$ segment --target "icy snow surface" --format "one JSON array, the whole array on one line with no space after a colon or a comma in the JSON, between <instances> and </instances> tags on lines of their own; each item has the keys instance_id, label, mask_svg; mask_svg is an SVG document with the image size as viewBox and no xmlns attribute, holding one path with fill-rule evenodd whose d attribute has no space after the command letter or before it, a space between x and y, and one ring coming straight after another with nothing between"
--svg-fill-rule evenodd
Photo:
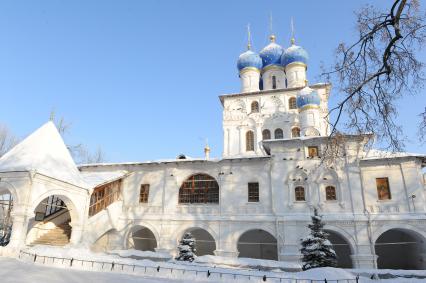
<instances>
[{"instance_id":1,"label":"icy snow surface","mask_svg":"<svg viewBox=\"0 0 426 283\"><path fill-rule=\"evenodd\" d=\"M182 283L186 280L175 280L156 278L152 278L123 274L119 274L107 272L98 272L74 270L66 270L59 268L50 267L31 264L21 262L15 259L0 257L0 274L1 282L8 283L80 283L84 282L97 283L120 283L124 282L129 283L162 283L171 282Z\"/></svg>"}]
</instances>

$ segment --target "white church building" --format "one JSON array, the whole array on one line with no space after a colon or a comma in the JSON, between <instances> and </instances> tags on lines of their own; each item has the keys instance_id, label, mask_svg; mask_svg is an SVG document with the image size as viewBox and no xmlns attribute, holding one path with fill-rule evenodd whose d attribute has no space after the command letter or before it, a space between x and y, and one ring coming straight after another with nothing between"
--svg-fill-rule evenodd
<instances>
[{"instance_id":1,"label":"white church building","mask_svg":"<svg viewBox=\"0 0 426 283\"><path fill-rule=\"evenodd\" d=\"M426 219L425 178L422 171L426 164L426 156L422 154L390 153L365 148L368 135L347 135L342 137L340 145L342 149L332 163L321 161L329 140L330 130L327 123L328 105L331 85L326 83L307 84L308 54L292 40L291 45L285 48L277 44L272 34L270 43L257 54L249 48L239 56L237 65L241 82L241 92L219 96L223 111L223 156L217 159L210 158L207 146L204 158L191 158L181 155L174 159L135 163L113 163L76 165L53 123L48 122L0 158L0 195L3 236L0 254L6 255L15 254L28 246L39 244L60 246L74 245L98 251L121 249L133 249L176 254L178 242L186 231L192 232L197 242L197 255L209 254L226 257L243 257L296 262L300 261L300 239L307 235L313 209L317 207L326 224L325 228L337 253L339 267L421 269L426 269Z\"/></svg>"}]
</instances>

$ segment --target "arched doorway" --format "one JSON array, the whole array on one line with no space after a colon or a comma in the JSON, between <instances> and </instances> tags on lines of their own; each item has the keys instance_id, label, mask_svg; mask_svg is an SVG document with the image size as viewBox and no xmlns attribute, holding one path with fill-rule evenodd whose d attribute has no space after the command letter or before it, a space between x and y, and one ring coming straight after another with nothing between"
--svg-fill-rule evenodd
<instances>
[{"instance_id":1,"label":"arched doorway","mask_svg":"<svg viewBox=\"0 0 426 283\"><path fill-rule=\"evenodd\" d=\"M277 240L274 236L263 230L257 229L248 231L242 234L239 239L237 248L239 252L239 257L259 259L278 260Z\"/></svg>"},{"instance_id":2,"label":"arched doorway","mask_svg":"<svg viewBox=\"0 0 426 283\"><path fill-rule=\"evenodd\" d=\"M377 260L377 265L379 269L396 269L417 270L426 269L424 254L426 250L425 247L425 239L418 233L414 231L406 229L390 229L379 236L375 243L375 252L378 257Z\"/></svg>"},{"instance_id":3,"label":"arched doorway","mask_svg":"<svg viewBox=\"0 0 426 283\"><path fill-rule=\"evenodd\" d=\"M214 251L216 250L216 244L215 240L211 234L207 231L201 228L191 228L185 231L186 232L190 232L195 240L196 246L196 250L195 255L199 256L208 255L214 255Z\"/></svg>"},{"instance_id":4,"label":"arched doorway","mask_svg":"<svg viewBox=\"0 0 426 283\"><path fill-rule=\"evenodd\" d=\"M136 226L131 229L128 239L128 243L127 246L129 249L133 249L143 251L150 251L155 252L155 248L157 248L157 241L154 234L149 228L142 226Z\"/></svg>"},{"instance_id":5,"label":"arched doorway","mask_svg":"<svg viewBox=\"0 0 426 283\"><path fill-rule=\"evenodd\" d=\"M353 265L351 257L352 252L351 247L348 241L342 236L338 233L330 230L325 231L329 234L328 239L332 244L334 250L335 250L337 257L337 267L340 268L353 268Z\"/></svg>"},{"instance_id":6,"label":"arched doorway","mask_svg":"<svg viewBox=\"0 0 426 283\"><path fill-rule=\"evenodd\" d=\"M0 246L5 246L9 244L10 239L12 231L12 223L13 225L11 214L13 207L13 198L11 193L7 190L0 190Z\"/></svg>"},{"instance_id":7,"label":"arched doorway","mask_svg":"<svg viewBox=\"0 0 426 283\"><path fill-rule=\"evenodd\" d=\"M63 246L69 243L71 237L72 229L70 224L71 220L71 215L70 210L66 204L64 196L50 195L42 200L35 208L34 213L34 217L29 220L28 228L27 243L33 245L44 245Z\"/></svg>"}]
</instances>

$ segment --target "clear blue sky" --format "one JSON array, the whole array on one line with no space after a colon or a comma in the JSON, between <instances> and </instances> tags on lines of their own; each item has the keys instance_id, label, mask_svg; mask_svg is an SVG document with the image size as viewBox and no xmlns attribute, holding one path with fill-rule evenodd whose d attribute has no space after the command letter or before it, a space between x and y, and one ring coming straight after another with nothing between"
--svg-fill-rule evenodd
<instances>
[{"instance_id":1,"label":"clear blue sky","mask_svg":"<svg viewBox=\"0 0 426 283\"><path fill-rule=\"evenodd\" d=\"M290 36L290 18L294 18L297 42L310 53L308 76L311 83L317 82L321 61L328 65L333 64L333 53L339 42L356 38L354 11L369 1L246 1L138 1L134 0L98 1L36 1L2 0L0 4L0 93L2 100L0 121L10 127L18 136L23 137L47 121L52 109L72 123L71 133L67 138L69 143L83 143L94 149L99 145L103 148L109 161L139 161L174 157L181 152L191 156L202 156L205 137L209 139L213 156L220 156L222 149L222 109L218 95L237 92L240 86L236 66L237 56L246 49L246 24L251 23L254 48L258 51L268 43L268 18L272 11L274 30L280 44L288 47ZM425 152L426 147L417 143L415 137L418 115L425 105L424 92L419 96L406 98L401 103L399 119L412 143L407 144L407 151ZM386 6L389 1L372 1L374 5ZM333 91L330 106L336 103L337 92Z\"/></svg>"}]
</instances>

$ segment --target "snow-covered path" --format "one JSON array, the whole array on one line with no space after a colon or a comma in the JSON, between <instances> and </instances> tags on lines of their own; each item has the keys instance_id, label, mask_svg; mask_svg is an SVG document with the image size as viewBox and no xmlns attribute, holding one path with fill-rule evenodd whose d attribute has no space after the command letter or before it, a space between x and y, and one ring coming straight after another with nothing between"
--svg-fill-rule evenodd
<instances>
[{"instance_id":1,"label":"snow-covered path","mask_svg":"<svg viewBox=\"0 0 426 283\"><path fill-rule=\"evenodd\" d=\"M79 283L83 282L98 283L116 283L120 282L133 283L139 282L150 283L182 283L185 281L150 278L106 272L102 273L98 272L83 271L48 267L26 263L13 259L0 257L0 281L6 283L58 283Z\"/></svg>"}]
</instances>

